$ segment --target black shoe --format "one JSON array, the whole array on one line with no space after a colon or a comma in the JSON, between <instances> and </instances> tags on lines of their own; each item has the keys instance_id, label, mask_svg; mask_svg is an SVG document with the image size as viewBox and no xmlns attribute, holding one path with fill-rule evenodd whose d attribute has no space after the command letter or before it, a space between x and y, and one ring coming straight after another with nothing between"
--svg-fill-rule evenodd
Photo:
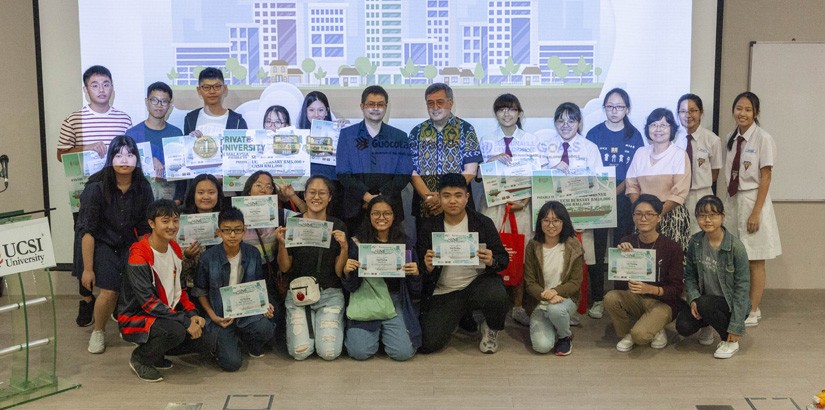
<instances>
[{"instance_id":1,"label":"black shoe","mask_svg":"<svg viewBox=\"0 0 825 410\"><path fill-rule=\"evenodd\" d=\"M137 376L142 380L148 382L158 382L164 380L161 374L155 367L147 365L141 364L134 357L130 359L130 366Z\"/></svg>"},{"instance_id":2,"label":"black shoe","mask_svg":"<svg viewBox=\"0 0 825 410\"><path fill-rule=\"evenodd\" d=\"M560 356L565 356L569 355L572 351L572 337L566 337L558 340L555 345L554 349L555 351L555 355Z\"/></svg>"},{"instance_id":3,"label":"black shoe","mask_svg":"<svg viewBox=\"0 0 825 410\"><path fill-rule=\"evenodd\" d=\"M173 362L169 360L164 357L155 363L154 367L157 369L161 369L165 370L170 369L173 367Z\"/></svg>"},{"instance_id":4,"label":"black shoe","mask_svg":"<svg viewBox=\"0 0 825 410\"><path fill-rule=\"evenodd\" d=\"M459 323L459 328L463 331L472 334L478 333L478 324L473 316L472 311L466 315L462 317Z\"/></svg>"},{"instance_id":5,"label":"black shoe","mask_svg":"<svg viewBox=\"0 0 825 410\"><path fill-rule=\"evenodd\" d=\"M88 327L94 323L94 312L95 299L94 295L89 303L83 300L79 301L79 307L78 314L76 320L77 325L81 327Z\"/></svg>"}]
</instances>

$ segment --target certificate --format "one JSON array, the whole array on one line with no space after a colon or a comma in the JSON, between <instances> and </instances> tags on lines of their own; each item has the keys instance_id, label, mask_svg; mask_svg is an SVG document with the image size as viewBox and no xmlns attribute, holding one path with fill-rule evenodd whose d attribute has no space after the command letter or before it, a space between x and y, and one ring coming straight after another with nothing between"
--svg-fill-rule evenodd
<instances>
[{"instance_id":1,"label":"certificate","mask_svg":"<svg viewBox=\"0 0 825 410\"><path fill-rule=\"evenodd\" d=\"M261 315L267 312L269 303L266 285L264 280L257 280L257 281L241 283L234 285L227 286L219 288L223 307L223 318L235 318Z\"/></svg>"},{"instance_id":2,"label":"certificate","mask_svg":"<svg viewBox=\"0 0 825 410\"><path fill-rule=\"evenodd\" d=\"M301 181L299 190L303 190L303 184L310 175L310 154L301 149L305 135L280 135L268 130L226 130L223 135L222 142L223 158L222 171L224 176L223 187L224 191L241 191L249 176L259 170L265 170L275 177L276 185L282 179L295 187L295 182Z\"/></svg>"},{"instance_id":3,"label":"certificate","mask_svg":"<svg viewBox=\"0 0 825 410\"><path fill-rule=\"evenodd\" d=\"M618 280L625 281L630 280L648 282L655 282L657 278L656 271L656 253L655 249L635 249L631 251L623 251L617 248L608 248L608 280Z\"/></svg>"},{"instance_id":4,"label":"certificate","mask_svg":"<svg viewBox=\"0 0 825 410\"><path fill-rule=\"evenodd\" d=\"M533 172L532 185L533 221L535 224L542 204L552 200L562 203L568 211L575 228L580 229L609 228L617 226L615 167L603 167L595 170L583 169L574 169L566 173L559 170L542 170Z\"/></svg>"},{"instance_id":5,"label":"certificate","mask_svg":"<svg viewBox=\"0 0 825 410\"><path fill-rule=\"evenodd\" d=\"M433 265L438 266L478 266L480 262L478 257L479 241L477 232L459 233L432 232L432 248L435 253L433 260Z\"/></svg>"},{"instance_id":6,"label":"certificate","mask_svg":"<svg viewBox=\"0 0 825 410\"><path fill-rule=\"evenodd\" d=\"M406 276L403 268L405 260L405 244L359 244L358 247L359 264L358 277L379 277L402 278Z\"/></svg>"},{"instance_id":7,"label":"certificate","mask_svg":"<svg viewBox=\"0 0 825 410\"><path fill-rule=\"evenodd\" d=\"M333 229L333 222L293 217L287 219L286 228L286 238L285 248L305 246L325 248L329 248L331 243L331 233ZM305 263L310 261L301 261Z\"/></svg>"},{"instance_id":8,"label":"certificate","mask_svg":"<svg viewBox=\"0 0 825 410\"><path fill-rule=\"evenodd\" d=\"M67 153L62 155L63 166L69 185L69 193L70 207L72 212L78 212L80 205L80 197L90 176L101 170L105 165L106 161L106 157L100 157L98 153L94 151L83 151L81 152ZM139 159L143 174L151 179L155 176L151 152L150 142L138 143Z\"/></svg>"},{"instance_id":9,"label":"certificate","mask_svg":"<svg viewBox=\"0 0 825 410\"><path fill-rule=\"evenodd\" d=\"M181 247L185 247L196 241L204 246L220 244L223 240L217 235L218 225L218 212L204 213L180 215L180 227L178 232L177 241Z\"/></svg>"},{"instance_id":10,"label":"certificate","mask_svg":"<svg viewBox=\"0 0 825 410\"><path fill-rule=\"evenodd\" d=\"M184 136L163 138L165 176L168 181L191 179L200 174L211 174L217 177L222 177L221 135L205 135L199 138L188 135Z\"/></svg>"},{"instance_id":11,"label":"certificate","mask_svg":"<svg viewBox=\"0 0 825 410\"><path fill-rule=\"evenodd\" d=\"M312 163L336 166L336 153L340 129L337 122L320 120L312 120L310 134L307 140L307 149L310 155Z\"/></svg>"},{"instance_id":12,"label":"certificate","mask_svg":"<svg viewBox=\"0 0 825 410\"><path fill-rule=\"evenodd\" d=\"M232 197L231 202L233 207L237 208L243 213L246 227L249 229L262 228L275 228L279 226L278 213L278 199L277 195L268 195L266 196L258 196Z\"/></svg>"},{"instance_id":13,"label":"certificate","mask_svg":"<svg viewBox=\"0 0 825 410\"><path fill-rule=\"evenodd\" d=\"M531 197L532 192L531 187L533 170L537 168L537 162L531 158L524 158L507 165L499 161L491 161L480 165L482 175L486 201L488 206L495 206Z\"/></svg>"}]
</instances>

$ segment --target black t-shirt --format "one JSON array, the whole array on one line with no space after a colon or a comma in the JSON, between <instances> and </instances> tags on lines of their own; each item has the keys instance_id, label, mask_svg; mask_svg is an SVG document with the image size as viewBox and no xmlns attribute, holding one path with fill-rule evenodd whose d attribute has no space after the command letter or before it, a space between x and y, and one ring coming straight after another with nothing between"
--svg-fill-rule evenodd
<instances>
[{"instance_id":1,"label":"black t-shirt","mask_svg":"<svg viewBox=\"0 0 825 410\"><path fill-rule=\"evenodd\" d=\"M292 258L292 265L289 274L290 281L291 280L301 276L311 276L317 279L321 288L342 288L340 279L335 272L335 261L341 250L340 246L336 240L332 237L330 248L326 249L315 247L299 247L287 248L287 252ZM346 232L345 224L338 218L327 216L326 221L333 223L333 230L340 230ZM303 214L302 214L295 217L303 217Z\"/></svg>"}]
</instances>

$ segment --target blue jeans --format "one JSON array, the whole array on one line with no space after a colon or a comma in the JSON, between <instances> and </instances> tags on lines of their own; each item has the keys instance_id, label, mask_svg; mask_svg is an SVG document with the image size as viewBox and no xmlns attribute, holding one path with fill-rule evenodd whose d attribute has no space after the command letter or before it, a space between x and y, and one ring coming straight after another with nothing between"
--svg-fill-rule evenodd
<instances>
[{"instance_id":1,"label":"blue jeans","mask_svg":"<svg viewBox=\"0 0 825 410\"><path fill-rule=\"evenodd\" d=\"M256 355L261 354L264 344L271 340L274 336L275 326L274 322L263 318L240 328L234 321L228 327L224 328L210 321L207 328L208 332L215 336L216 342L216 351L217 363L223 370L233 372L238 370L242 365L242 355L239 342L243 341L249 352Z\"/></svg>"},{"instance_id":2,"label":"blue jeans","mask_svg":"<svg viewBox=\"0 0 825 410\"><path fill-rule=\"evenodd\" d=\"M553 348L557 339L568 337L572 335L570 328L570 317L577 310L577 306L570 298L565 298L563 301L556 304L542 303L536 307L531 316L530 321L530 334L533 349L539 353L549 353Z\"/></svg>"},{"instance_id":3,"label":"blue jeans","mask_svg":"<svg viewBox=\"0 0 825 410\"><path fill-rule=\"evenodd\" d=\"M344 334L343 316L344 312L344 298L343 291L338 288L322 289L319 301L309 307L314 334L314 338L310 337L308 330L307 311L305 306L294 306L292 292L287 292L285 303L286 313L286 337L287 349L290 355L297 360L304 360L316 351L321 358L332 361L342 353Z\"/></svg>"},{"instance_id":4,"label":"blue jeans","mask_svg":"<svg viewBox=\"0 0 825 410\"><path fill-rule=\"evenodd\" d=\"M397 314L395 317L381 322L380 327L370 330L359 327L347 327L345 343L349 357L358 360L365 360L373 356L379 348L379 339L383 341L385 351L390 358L399 361L404 361L413 357L416 351L413 346L407 330L400 301L400 296L396 293L390 293Z\"/></svg>"}]
</instances>

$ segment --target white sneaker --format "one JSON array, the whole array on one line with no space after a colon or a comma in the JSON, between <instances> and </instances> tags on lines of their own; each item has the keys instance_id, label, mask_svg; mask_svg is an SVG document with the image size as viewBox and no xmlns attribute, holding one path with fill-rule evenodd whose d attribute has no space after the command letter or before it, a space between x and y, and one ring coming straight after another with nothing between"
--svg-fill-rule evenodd
<instances>
[{"instance_id":1,"label":"white sneaker","mask_svg":"<svg viewBox=\"0 0 825 410\"><path fill-rule=\"evenodd\" d=\"M525 309L520 306L516 306L511 311L511 315L514 320L518 323L524 326L530 326L530 318Z\"/></svg>"},{"instance_id":2,"label":"white sneaker","mask_svg":"<svg viewBox=\"0 0 825 410\"><path fill-rule=\"evenodd\" d=\"M711 326L707 326L702 328L699 332L698 339L699 344L707 346L712 345L714 340L714 331Z\"/></svg>"},{"instance_id":3,"label":"white sneaker","mask_svg":"<svg viewBox=\"0 0 825 410\"><path fill-rule=\"evenodd\" d=\"M574 312L570 317L570 326L579 326L580 324L580 316L578 312Z\"/></svg>"},{"instance_id":4,"label":"white sneaker","mask_svg":"<svg viewBox=\"0 0 825 410\"><path fill-rule=\"evenodd\" d=\"M761 320L762 318L761 313L761 309L757 308L756 313L757 319Z\"/></svg>"},{"instance_id":5,"label":"white sneaker","mask_svg":"<svg viewBox=\"0 0 825 410\"><path fill-rule=\"evenodd\" d=\"M719 343L717 348L714 354L714 357L720 359L726 359L731 357L739 350L739 346L738 342L728 342L723 340Z\"/></svg>"},{"instance_id":6,"label":"white sneaker","mask_svg":"<svg viewBox=\"0 0 825 410\"><path fill-rule=\"evenodd\" d=\"M591 307L588 311L588 315L592 318L596 319L600 319L603 317L604 309L603 301L595 301Z\"/></svg>"},{"instance_id":7,"label":"white sneaker","mask_svg":"<svg viewBox=\"0 0 825 410\"><path fill-rule=\"evenodd\" d=\"M748 327L753 327L758 325L759 317L760 313L757 311L751 311L748 316L744 322L745 326Z\"/></svg>"},{"instance_id":8,"label":"white sneaker","mask_svg":"<svg viewBox=\"0 0 825 410\"><path fill-rule=\"evenodd\" d=\"M498 349L497 336L499 331L490 329L484 320L480 327L482 337L481 341L479 345L481 352L488 354L496 353Z\"/></svg>"},{"instance_id":9,"label":"white sneaker","mask_svg":"<svg viewBox=\"0 0 825 410\"><path fill-rule=\"evenodd\" d=\"M627 334L617 343L616 348L618 351L623 352L628 352L633 349L634 345L634 343L630 334Z\"/></svg>"},{"instance_id":10,"label":"white sneaker","mask_svg":"<svg viewBox=\"0 0 825 410\"><path fill-rule=\"evenodd\" d=\"M668 341L667 336L663 328L656 334L651 342L651 347L657 349L661 349L667 346Z\"/></svg>"},{"instance_id":11,"label":"white sneaker","mask_svg":"<svg viewBox=\"0 0 825 410\"><path fill-rule=\"evenodd\" d=\"M99 354L104 352L106 347L105 344L105 330L94 330L91 335L88 346L88 352L95 354Z\"/></svg>"}]
</instances>

